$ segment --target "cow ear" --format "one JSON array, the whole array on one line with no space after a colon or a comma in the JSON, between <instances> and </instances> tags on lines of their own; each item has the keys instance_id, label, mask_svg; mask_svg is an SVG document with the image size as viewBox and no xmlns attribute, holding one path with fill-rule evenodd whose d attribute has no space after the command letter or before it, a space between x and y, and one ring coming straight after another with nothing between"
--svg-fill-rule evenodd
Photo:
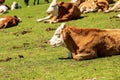
<instances>
[{"instance_id":1,"label":"cow ear","mask_svg":"<svg viewBox=\"0 0 120 80\"><path fill-rule=\"evenodd\" d=\"M61 6L65 3L63 2L58 2L58 5Z\"/></svg>"},{"instance_id":2,"label":"cow ear","mask_svg":"<svg viewBox=\"0 0 120 80\"><path fill-rule=\"evenodd\" d=\"M14 15L15 18L18 18L16 17L18 16Z\"/></svg>"}]
</instances>

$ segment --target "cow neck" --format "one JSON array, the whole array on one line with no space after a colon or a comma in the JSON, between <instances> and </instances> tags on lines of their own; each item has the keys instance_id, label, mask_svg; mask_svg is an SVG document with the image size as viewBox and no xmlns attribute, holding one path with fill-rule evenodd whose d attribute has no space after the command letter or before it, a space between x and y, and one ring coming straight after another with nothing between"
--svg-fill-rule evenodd
<instances>
[{"instance_id":1,"label":"cow neck","mask_svg":"<svg viewBox=\"0 0 120 80\"><path fill-rule=\"evenodd\" d=\"M68 30L70 29L66 29L69 34L65 37L67 38L63 38L67 48L68 48L70 52L77 54L77 49L79 48L75 42L73 37L72 36L70 31Z\"/></svg>"},{"instance_id":2,"label":"cow neck","mask_svg":"<svg viewBox=\"0 0 120 80\"><path fill-rule=\"evenodd\" d=\"M68 13L67 9L63 6L59 6L58 4L58 18L60 18L64 16L64 15Z\"/></svg>"}]
</instances>

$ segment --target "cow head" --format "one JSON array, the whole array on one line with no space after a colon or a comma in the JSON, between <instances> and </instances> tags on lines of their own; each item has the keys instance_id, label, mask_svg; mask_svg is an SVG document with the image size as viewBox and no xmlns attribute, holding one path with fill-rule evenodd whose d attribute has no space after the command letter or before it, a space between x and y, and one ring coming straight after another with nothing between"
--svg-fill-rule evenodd
<instances>
[{"instance_id":1,"label":"cow head","mask_svg":"<svg viewBox=\"0 0 120 80\"><path fill-rule=\"evenodd\" d=\"M48 8L46 12L49 14L53 14L54 16L58 16L58 6L56 0L53 0Z\"/></svg>"},{"instance_id":2,"label":"cow head","mask_svg":"<svg viewBox=\"0 0 120 80\"><path fill-rule=\"evenodd\" d=\"M17 24L20 22L22 22L22 19L21 18L16 16L15 14L14 17L14 18Z\"/></svg>"},{"instance_id":3,"label":"cow head","mask_svg":"<svg viewBox=\"0 0 120 80\"><path fill-rule=\"evenodd\" d=\"M61 46L59 45L64 45L65 47L65 45L62 35L62 30L64 29L65 25L65 23L62 23L57 29L54 34L53 36L49 41L50 45L52 45L54 47Z\"/></svg>"}]
</instances>

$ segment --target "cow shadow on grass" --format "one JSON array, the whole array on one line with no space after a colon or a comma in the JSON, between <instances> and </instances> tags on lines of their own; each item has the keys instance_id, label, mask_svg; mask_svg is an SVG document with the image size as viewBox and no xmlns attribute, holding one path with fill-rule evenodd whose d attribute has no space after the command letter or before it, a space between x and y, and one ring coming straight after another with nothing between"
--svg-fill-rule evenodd
<instances>
[{"instance_id":1,"label":"cow shadow on grass","mask_svg":"<svg viewBox=\"0 0 120 80\"><path fill-rule=\"evenodd\" d=\"M64 57L66 58L57 58L60 60L69 60L74 58Z\"/></svg>"},{"instance_id":2,"label":"cow shadow on grass","mask_svg":"<svg viewBox=\"0 0 120 80\"><path fill-rule=\"evenodd\" d=\"M83 19L85 17L89 17L87 15L85 16L80 16L80 17L76 19L72 19L72 20L76 20Z\"/></svg>"}]
</instances>

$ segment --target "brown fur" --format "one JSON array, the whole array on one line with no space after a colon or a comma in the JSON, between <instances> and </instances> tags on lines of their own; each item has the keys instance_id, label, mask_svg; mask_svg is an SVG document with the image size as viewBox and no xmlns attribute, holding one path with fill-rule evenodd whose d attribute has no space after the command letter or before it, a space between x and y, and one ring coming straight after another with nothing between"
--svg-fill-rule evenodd
<instances>
[{"instance_id":1,"label":"brown fur","mask_svg":"<svg viewBox=\"0 0 120 80\"><path fill-rule=\"evenodd\" d=\"M104 0L96 0L96 5L98 6L98 10L99 9L102 11L104 11L108 10L109 6L109 5L108 1Z\"/></svg>"},{"instance_id":2,"label":"brown fur","mask_svg":"<svg viewBox=\"0 0 120 80\"><path fill-rule=\"evenodd\" d=\"M62 31L63 38L66 45L68 49L72 54L72 55L75 60L81 60L94 58L107 56L118 55L120 54L120 29L116 30L112 29L107 30L106 28L106 30L94 29L83 29L72 27L65 26L65 27Z\"/></svg>"},{"instance_id":3,"label":"brown fur","mask_svg":"<svg viewBox=\"0 0 120 80\"><path fill-rule=\"evenodd\" d=\"M0 29L3 28L5 28L14 26L18 25L18 24L21 20L18 19L17 16L4 16L2 19L4 20L0 20Z\"/></svg>"},{"instance_id":4,"label":"brown fur","mask_svg":"<svg viewBox=\"0 0 120 80\"><path fill-rule=\"evenodd\" d=\"M76 19L80 18L81 13L80 12L77 6L76 6L72 3L58 2L57 6L58 5L59 6L58 17L57 15L56 19L54 15L52 19L54 18L54 20L58 19L58 22L68 21L72 19Z\"/></svg>"}]
</instances>

